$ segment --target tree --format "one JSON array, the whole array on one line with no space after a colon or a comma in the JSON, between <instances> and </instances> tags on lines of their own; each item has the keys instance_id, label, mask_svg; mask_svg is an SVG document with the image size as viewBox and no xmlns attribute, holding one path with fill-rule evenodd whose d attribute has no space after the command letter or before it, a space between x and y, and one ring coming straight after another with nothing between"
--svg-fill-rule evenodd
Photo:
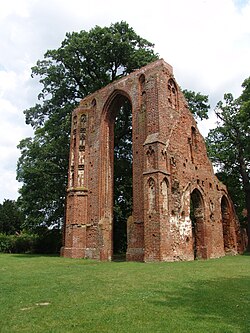
<instances>
[{"instance_id":1,"label":"tree","mask_svg":"<svg viewBox=\"0 0 250 333\"><path fill-rule=\"evenodd\" d=\"M187 101L189 109L194 116L195 119L201 119L199 120L208 119L208 112L210 108L210 106L208 103L208 96L206 95L201 94L199 91L198 93L186 89L182 90L182 91Z\"/></svg>"},{"instance_id":2,"label":"tree","mask_svg":"<svg viewBox=\"0 0 250 333\"><path fill-rule=\"evenodd\" d=\"M34 137L23 139L18 146L22 153L17 166L17 178L23 184L20 190L20 205L27 217L26 222L27 227L31 228L41 224L50 225L61 224L64 212L64 203L67 178L71 113L80 99L120 77L128 74L134 70L158 59L158 55L153 52L154 45L136 34L132 28L125 22L119 22L103 28L97 26L89 31L67 33L65 39L57 50L50 50L46 52L42 61L38 61L36 66L32 67L32 77L39 77L40 82L43 86L42 90L38 97L39 103L24 112L26 117L26 123L34 128Z\"/></svg>"},{"instance_id":3,"label":"tree","mask_svg":"<svg viewBox=\"0 0 250 333\"><path fill-rule=\"evenodd\" d=\"M220 177L224 180L227 185L232 196L236 201L236 207L241 215L243 206L247 211L247 216L246 220L248 239L248 251L250 251L250 134L250 77L242 83L243 91L240 97L236 99L233 98L232 94L224 94L224 101L220 101L217 105L215 111L218 118L217 127L209 132L207 139L208 152L212 161L218 169Z\"/></svg>"},{"instance_id":4,"label":"tree","mask_svg":"<svg viewBox=\"0 0 250 333\"><path fill-rule=\"evenodd\" d=\"M22 228L24 221L24 216L22 212L20 210L18 206L16 201L12 200L5 199L1 205L0 203L0 233L3 233L8 235L12 235L20 232Z\"/></svg>"},{"instance_id":5,"label":"tree","mask_svg":"<svg viewBox=\"0 0 250 333\"><path fill-rule=\"evenodd\" d=\"M61 225L63 220L65 195L66 191L68 162L71 113L82 98L113 81L153 61L158 59L158 55L154 53L153 44L137 35L133 29L125 22L119 22L104 28L97 26L89 31L84 31L68 33L59 48L54 50L48 50L45 54L43 60L38 60L37 64L32 69L32 77L38 77L43 89L38 97L39 103L25 111L26 123L34 128L34 137L23 139L18 146L21 152L17 167L17 178L22 184L19 201L20 205L26 216L26 227L31 229L39 225ZM125 164L123 154L118 153L115 167L118 171L117 178L121 177L121 171L132 167L132 160L127 159ZM196 106L199 118L206 117L199 111L206 103L202 103L202 97L199 103L194 103L195 98L201 98L191 91L193 114ZM128 143L124 137L119 144L122 150ZM129 192L123 194L128 198L131 191L130 187L121 185ZM122 202L116 207L117 212L121 210Z\"/></svg>"}]
</instances>

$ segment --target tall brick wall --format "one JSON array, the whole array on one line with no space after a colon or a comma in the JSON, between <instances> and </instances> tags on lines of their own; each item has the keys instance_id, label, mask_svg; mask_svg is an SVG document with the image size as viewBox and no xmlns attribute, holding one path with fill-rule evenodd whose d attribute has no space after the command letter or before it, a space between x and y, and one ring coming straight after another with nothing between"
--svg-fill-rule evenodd
<instances>
[{"instance_id":1,"label":"tall brick wall","mask_svg":"<svg viewBox=\"0 0 250 333\"><path fill-rule=\"evenodd\" d=\"M64 229L64 245L61 252L63 256L77 258L92 258L102 260L111 260L113 253L112 231L113 227L113 184L114 133L115 111L128 99L132 105L133 150L133 212L127 223L128 237L127 260L146 261L159 261L192 260L196 258L213 258L240 251L240 235L238 222L226 188L214 175L211 163L208 159L204 140L198 130L196 123L174 78L171 66L162 60L158 60L107 86L82 100L78 108L73 111L70 151L66 213ZM191 205L192 209L193 223L190 217Z\"/></svg>"}]
</instances>

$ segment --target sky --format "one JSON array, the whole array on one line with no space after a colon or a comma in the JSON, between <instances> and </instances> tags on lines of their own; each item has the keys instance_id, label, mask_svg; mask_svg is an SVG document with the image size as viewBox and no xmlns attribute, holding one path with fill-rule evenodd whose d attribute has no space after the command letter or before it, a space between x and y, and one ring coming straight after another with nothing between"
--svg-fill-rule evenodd
<instances>
[{"instance_id":1,"label":"sky","mask_svg":"<svg viewBox=\"0 0 250 333\"><path fill-rule=\"evenodd\" d=\"M250 76L250 0L129 0L124 1L108 0L0 0L0 183L0 204L5 199L15 200L18 196L18 189L22 185L16 181L16 166L20 153L17 146L21 140L33 134L31 127L25 124L23 111L35 105L41 86L36 78L31 79L31 67L35 65L38 59L42 60L45 52L49 49L57 49L65 37L66 32L88 30L97 25L102 26L108 26L112 23L125 21L134 29L137 34L155 44L155 51L167 62L173 66L174 74L178 84L184 89L192 90L209 96L209 101L211 106L210 119L198 124L201 133L206 136L210 128L215 127L215 118L213 110L217 102L223 98L224 93L230 92L237 98L242 92L241 83Z\"/></svg>"}]
</instances>

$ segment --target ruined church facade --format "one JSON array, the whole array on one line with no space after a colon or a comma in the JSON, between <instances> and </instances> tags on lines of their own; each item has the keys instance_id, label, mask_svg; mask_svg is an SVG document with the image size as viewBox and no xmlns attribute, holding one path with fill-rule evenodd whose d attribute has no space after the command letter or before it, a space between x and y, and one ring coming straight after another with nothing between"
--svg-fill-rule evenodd
<instances>
[{"instance_id":1,"label":"ruined church facade","mask_svg":"<svg viewBox=\"0 0 250 333\"><path fill-rule=\"evenodd\" d=\"M127 222L127 260L142 261L166 261L203 259L220 257L228 253L234 254L241 251L240 232L237 218L226 188L216 177L207 155L205 144L183 95L175 80L171 66L162 60L158 60L108 85L83 99L73 113L70 149L70 155L63 246L60 253L65 257L80 258L89 258L101 260L112 260L113 250L114 136L114 127L116 111L126 99L130 102L132 111L133 179L133 211Z\"/></svg>"}]
</instances>

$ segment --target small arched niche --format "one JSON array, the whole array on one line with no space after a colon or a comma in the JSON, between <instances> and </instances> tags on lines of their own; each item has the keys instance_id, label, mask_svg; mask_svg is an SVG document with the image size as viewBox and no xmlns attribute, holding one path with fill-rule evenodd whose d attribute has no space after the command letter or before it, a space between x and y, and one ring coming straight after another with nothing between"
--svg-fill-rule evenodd
<instances>
[{"instance_id":1,"label":"small arched niche","mask_svg":"<svg viewBox=\"0 0 250 333\"><path fill-rule=\"evenodd\" d=\"M141 74L139 78L139 96L140 110L141 112L145 112L147 107L146 103L147 103L146 99L147 99L146 95L145 86L145 75L143 74Z\"/></svg>"},{"instance_id":2,"label":"small arched niche","mask_svg":"<svg viewBox=\"0 0 250 333\"><path fill-rule=\"evenodd\" d=\"M96 108L96 104L97 104L95 97L91 102L91 105L94 110Z\"/></svg>"},{"instance_id":3,"label":"small arched niche","mask_svg":"<svg viewBox=\"0 0 250 333\"><path fill-rule=\"evenodd\" d=\"M172 78L168 80L168 86L167 84L168 92L168 100L170 107L174 109L178 109L178 92L176 84Z\"/></svg>"},{"instance_id":4,"label":"small arched niche","mask_svg":"<svg viewBox=\"0 0 250 333\"><path fill-rule=\"evenodd\" d=\"M162 211L163 215L168 215L169 207L169 197L168 199L169 193L169 183L166 177L162 180L161 184L161 188L162 202Z\"/></svg>"},{"instance_id":5,"label":"small arched niche","mask_svg":"<svg viewBox=\"0 0 250 333\"><path fill-rule=\"evenodd\" d=\"M192 145L196 150L197 146L197 132L195 127L193 125L191 128L191 143Z\"/></svg>"},{"instance_id":6,"label":"small arched niche","mask_svg":"<svg viewBox=\"0 0 250 333\"><path fill-rule=\"evenodd\" d=\"M139 78L140 91L141 95L145 92L145 75L143 74L141 74Z\"/></svg>"},{"instance_id":7,"label":"small arched niche","mask_svg":"<svg viewBox=\"0 0 250 333\"><path fill-rule=\"evenodd\" d=\"M150 177L147 182L147 186L148 200L148 213L150 214L154 212L156 207L156 195L155 180L151 177Z\"/></svg>"}]
</instances>

